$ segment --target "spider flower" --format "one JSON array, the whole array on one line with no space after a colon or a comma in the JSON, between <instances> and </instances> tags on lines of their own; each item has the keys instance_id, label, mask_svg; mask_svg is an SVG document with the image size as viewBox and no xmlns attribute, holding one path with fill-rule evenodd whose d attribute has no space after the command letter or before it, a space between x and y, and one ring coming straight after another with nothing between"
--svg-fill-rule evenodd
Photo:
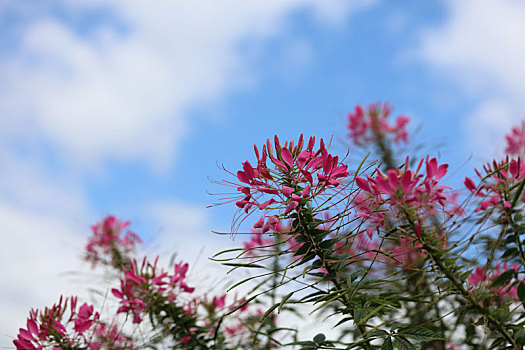
<instances>
[{"instance_id":1,"label":"spider flower","mask_svg":"<svg viewBox=\"0 0 525 350\"><path fill-rule=\"evenodd\" d=\"M305 147L303 135L301 135L296 145L293 140L282 145L276 135L274 139L274 146L268 139L260 153L257 146L253 146L257 160L253 165L248 161L242 163L242 169L235 175L239 183L227 182L227 184L234 186L237 191L233 198L237 206L246 216L256 211L262 211L261 218L252 226L257 229L261 229L263 233L271 229L278 230L281 219L286 218L295 212L299 212L306 202L333 196L338 196L347 185L342 183L349 174L347 166L340 161L338 156L334 156L329 153L322 138L318 147L315 147L315 138L311 137Z\"/></svg>"},{"instance_id":2,"label":"spider flower","mask_svg":"<svg viewBox=\"0 0 525 350\"><path fill-rule=\"evenodd\" d=\"M66 298L60 297L60 301L51 307L47 307L43 310L33 309L27 321L27 328L19 328L19 334L13 342L17 350L56 349L100 349L110 345L112 349L130 349L134 347L129 337L124 336L117 325L109 325L100 320L100 314L94 310L94 306L83 303L77 310L77 297Z\"/></svg>"},{"instance_id":3,"label":"spider flower","mask_svg":"<svg viewBox=\"0 0 525 350\"><path fill-rule=\"evenodd\" d=\"M373 143L386 138L393 139L395 143L403 142L407 142L408 134L406 127L410 119L403 115L398 116L393 125L389 124L388 119L393 108L386 102L382 104L378 103L370 104L366 109L359 105L355 107L354 112L348 113L348 128L350 132L350 137L355 145L361 146L369 143Z\"/></svg>"},{"instance_id":4,"label":"spider flower","mask_svg":"<svg viewBox=\"0 0 525 350\"><path fill-rule=\"evenodd\" d=\"M389 169L386 175L377 168L375 177L368 175L364 178L356 176L356 185L363 191L356 198L357 216L361 217L366 220L368 226L366 230L371 238L373 232L386 225L387 219L397 217L401 211L413 211L419 219L427 217L431 214L435 214L438 208L445 208L448 204L448 199L446 191L449 187L440 185L439 181L447 174L448 164L438 165L437 160L428 156L421 159L415 171L409 169L408 156L403 168ZM419 172L425 163L425 174Z\"/></svg>"},{"instance_id":5,"label":"spider flower","mask_svg":"<svg viewBox=\"0 0 525 350\"><path fill-rule=\"evenodd\" d=\"M93 235L89 238L86 248L85 261L91 261L95 266L98 262L107 265L111 265L118 268L129 259L126 255L135 249L136 244L142 242L139 236L132 231L126 230L130 224L129 221L122 221L111 215L105 218L100 222L91 227Z\"/></svg>"},{"instance_id":6,"label":"spider flower","mask_svg":"<svg viewBox=\"0 0 525 350\"><path fill-rule=\"evenodd\" d=\"M525 155L525 121L522 121L521 125L513 127L510 133L505 136L507 143L505 150L506 153L510 155L520 156Z\"/></svg>"}]
</instances>

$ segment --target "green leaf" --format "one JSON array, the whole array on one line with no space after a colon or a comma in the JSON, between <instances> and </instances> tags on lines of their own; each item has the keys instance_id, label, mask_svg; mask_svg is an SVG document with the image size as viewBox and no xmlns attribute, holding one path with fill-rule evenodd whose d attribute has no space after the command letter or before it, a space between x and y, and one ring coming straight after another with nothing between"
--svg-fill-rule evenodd
<instances>
[{"instance_id":1,"label":"green leaf","mask_svg":"<svg viewBox=\"0 0 525 350\"><path fill-rule=\"evenodd\" d=\"M524 303L525 303L525 283L521 282L520 282L517 289L518 296L521 302Z\"/></svg>"},{"instance_id":2,"label":"green leaf","mask_svg":"<svg viewBox=\"0 0 525 350\"><path fill-rule=\"evenodd\" d=\"M296 345L309 346L314 347L316 344L314 342L310 341L295 341L297 342L293 342L285 344L283 345L286 346Z\"/></svg>"},{"instance_id":3,"label":"green leaf","mask_svg":"<svg viewBox=\"0 0 525 350\"><path fill-rule=\"evenodd\" d=\"M523 329L521 329L519 330L513 334L513 338L515 339L518 344L524 344L525 342L525 330Z\"/></svg>"},{"instance_id":4,"label":"green leaf","mask_svg":"<svg viewBox=\"0 0 525 350\"><path fill-rule=\"evenodd\" d=\"M310 243L303 243L301 247L292 255L296 256L303 255L308 252L311 248L312 247Z\"/></svg>"},{"instance_id":5,"label":"green leaf","mask_svg":"<svg viewBox=\"0 0 525 350\"><path fill-rule=\"evenodd\" d=\"M379 312L387 306L385 304L381 304L383 305L380 305L376 308L369 312L362 318L361 318L359 322L361 323L365 323L366 322L377 313ZM366 310L371 310L369 309L368 309Z\"/></svg>"},{"instance_id":6,"label":"green leaf","mask_svg":"<svg viewBox=\"0 0 525 350\"><path fill-rule=\"evenodd\" d=\"M313 259L316 257L315 253L311 251L307 254L303 256L303 257L297 265L298 266L304 264L304 263Z\"/></svg>"},{"instance_id":7,"label":"green leaf","mask_svg":"<svg viewBox=\"0 0 525 350\"><path fill-rule=\"evenodd\" d=\"M366 310L362 308L356 308L354 311L354 320L356 324L359 324L363 318L364 318L366 314Z\"/></svg>"},{"instance_id":8,"label":"green leaf","mask_svg":"<svg viewBox=\"0 0 525 350\"><path fill-rule=\"evenodd\" d=\"M328 240L322 241L319 245L320 248L323 249L333 248L334 244L340 240L338 239L330 239Z\"/></svg>"},{"instance_id":9,"label":"green leaf","mask_svg":"<svg viewBox=\"0 0 525 350\"><path fill-rule=\"evenodd\" d=\"M504 272L495 279L492 284L492 287L502 286L506 285L515 274L517 272L516 271L512 269Z\"/></svg>"},{"instance_id":10,"label":"green leaf","mask_svg":"<svg viewBox=\"0 0 525 350\"><path fill-rule=\"evenodd\" d=\"M229 288L227 291L228 292L233 289L242 284L255 278L257 278L257 276L251 276L247 278L244 278L246 279L240 281L236 283L230 287Z\"/></svg>"},{"instance_id":11,"label":"green leaf","mask_svg":"<svg viewBox=\"0 0 525 350\"><path fill-rule=\"evenodd\" d=\"M396 346L399 350L416 350L415 346L407 339L403 337L399 336L397 336L394 338L394 342Z\"/></svg>"},{"instance_id":12,"label":"green leaf","mask_svg":"<svg viewBox=\"0 0 525 350\"><path fill-rule=\"evenodd\" d=\"M313 269L316 269L322 267L322 261L319 259L318 259L314 261L311 266L312 266Z\"/></svg>"},{"instance_id":13,"label":"green leaf","mask_svg":"<svg viewBox=\"0 0 525 350\"><path fill-rule=\"evenodd\" d=\"M383 337L388 335L388 332L384 331L386 330L377 329L371 332L366 335L366 338L370 338Z\"/></svg>"},{"instance_id":14,"label":"green leaf","mask_svg":"<svg viewBox=\"0 0 525 350\"><path fill-rule=\"evenodd\" d=\"M352 320L352 318L348 317L346 318L345 318L339 321L333 328L334 328L348 321Z\"/></svg>"},{"instance_id":15,"label":"green leaf","mask_svg":"<svg viewBox=\"0 0 525 350\"><path fill-rule=\"evenodd\" d=\"M281 303L276 303L267 310L261 318L260 320L261 322L267 318L280 304Z\"/></svg>"},{"instance_id":16,"label":"green leaf","mask_svg":"<svg viewBox=\"0 0 525 350\"><path fill-rule=\"evenodd\" d=\"M225 316L229 315L233 313L247 304L253 300L258 296L256 295L255 295L246 300L224 315Z\"/></svg>"},{"instance_id":17,"label":"green leaf","mask_svg":"<svg viewBox=\"0 0 525 350\"><path fill-rule=\"evenodd\" d=\"M307 241L307 237L303 235L300 235L296 237L295 240L298 243L303 243Z\"/></svg>"},{"instance_id":18,"label":"green leaf","mask_svg":"<svg viewBox=\"0 0 525 350\"><path fill-rule=\"evenodd\" d=\"M226 250L217 253L209 259L215 261L223 261L225 260L217 259L216 258L216 257L227 253L243 251L245 249L241 248L234 248ZM228 260L232 260L230 259L225 259Z\"/></svg>"},{"instance_id":19,"label":"green leaf","mask_svg":"<svg viewBox=\"0 0 525 350\"><path fill-rule=\"evenodd\" d=\"M222 263L222 265L234 267L239 267L256 268L265 268L264 266L256 264L248 263L245 264L241 263Z\"/></svg>"},{"instance_id":20,"label":"green leaf","mask_svg":"<svg viewBox=\"0 0 525 350\"><path fill-rule=\"evenodd\" d=\"M490 346L489 349L500 349L501 347L501 345L505 345L506 343L506 339L501 337L502 338L498 338L493 341Z\"/></svg>"},{"instance_id":21,"label":"green leaf","mask_svg":"<svg viewBox=\"0 0 525 350\"><path fill-rule=\"evenodd\" d=\"M295 292L293 292L289 293L286 297L285 296L279 305L278 308L278 312L279 314L282 308L286 302Z\"/></svg>"},{"instance_id":22,"label":"green leaf","mask_svg":"<svg viewBox=\"0 0 525 350\"><path fill-rule=\"evenodd\" d=\"M411 327L406 327L399 329L399 333L407 337L415 340L424 341L443 339L438 334L428 329L422 327L416 326L409 326Z\"/></svg>"},{"instance_id":23,"label":"green leaf","mask_svg":"<svg viewBox=\"0 0 525 350\"><path fill-rule=\"evenodd\" d=\"M390 337L386 337L385 340L382 345L381 350L393 350L393 346L392 341Z\"/></svg>"},{"instance_id":24,"label":"green leaf","mask_svg":"<svg viewBox=\"0 0 525 350\"><path fill-rule=\"evenodd\" d=\"M507 258L512 257L518 256L519 252L517 248L513 247L510 248L506 250L505 251L501 257L501 259L502 259L506 260Z\"/></svg>"}]
</instances>

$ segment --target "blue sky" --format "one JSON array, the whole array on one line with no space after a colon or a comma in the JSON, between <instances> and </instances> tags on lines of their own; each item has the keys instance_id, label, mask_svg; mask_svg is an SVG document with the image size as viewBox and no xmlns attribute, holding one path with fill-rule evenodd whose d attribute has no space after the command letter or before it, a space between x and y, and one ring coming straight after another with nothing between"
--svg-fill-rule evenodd
<instances>
[{"instance_id":1,"label":"blue sky","mask_svg":"<svg viewBox=\"0 0 525 350\"><path fill-rule=\"evenodd\" d=\"M242 161L253 159L253 146L278 133L281 140L296 139L300 133L334 139L334 149L345 154L346 114L356 105L388 99L395 107L394 114L405 114L412 118L412 129L424 125L413 141L425 144L427 152L439 156L462 176L483 160L501 153L504 133L522 119L525 73L524 4L516 1L433 1L417 2L314 0L280 1L167 1L151 2L64 0L36 4L30 1L8 1L0 3L0 123L0 214L4 227L0 258L6 274L0 292L0 309L6 310L0 320L0 346L7 345L31 307L52 303L60 293L80 292L83 287L59 276L60 271L86 269L77 261L91 224L110 212L132 221L134 230L148 238L150 252L168 253L177 250L190 261L204 245L208 255L232 244L226 237L214 237L209 230L228 230L234 207L204 208L216 200L206 193L223 190L209 182L208 177L222 179L229 176L218 169L217 163L236 171Z\"/></svg>"}]
</instances>

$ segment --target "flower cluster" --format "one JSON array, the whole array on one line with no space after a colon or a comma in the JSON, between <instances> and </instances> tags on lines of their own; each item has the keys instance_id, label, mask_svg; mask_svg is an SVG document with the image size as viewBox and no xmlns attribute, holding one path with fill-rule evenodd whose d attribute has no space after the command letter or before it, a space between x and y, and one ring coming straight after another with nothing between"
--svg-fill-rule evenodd
<instances>
[{"instance_id":1,"label":"flower cluster","mask_svg":"<svg viewBox=\"0 0 525 350\"><path fill-rule=\"evenodd\" d=\"M406 126L410 120L408 117L402 115L397 117L393 125L390 125L387 119L391 115L392 107L387 103L375 103L369 105L366 111L362 106L357 105L353 113L351 111L348 115L348 128L350 131L350 137L355 145L361 146L371 142L376 142L383 139L392 137L394 142L407 142L408 134Z\"/></svg>"},{"instance_id":2,"label":"flower cluster","mask_svg":"<svg viewBox=\"0 0 525 350\"><path fill-rule=\"evenodd\" d=\"M484 198L475 212L483 211L492 208L499 208L504 209L512 206L509 200L509 189L518 181L525 177L525 165L521 162L520 158L509 160L508 157L503 161L497 161L495 160L491 163L484 165L484 171L488 175L484 178L478 170L475 170L482 181L478 186L470 177L465 177L464 186L477 197ZM525 194L524 199L525 202Z\"/></svg>"},{"instance_id":3,"label":"flower cluster","mask_svg":"<svg viewBox=\"0 0 525 350\"><path fill-rule=\"evenodd\" d=\"M510 270L518 272L518 265L514 264L509 268L505 261L503 264L503 271L499 262L492 271L488 272L486 266L482 267L476 267L475 271L468 279L469 284L473 285L473 290L476 290L480 288L484 288L484 290L491 289L493 293L497 295L501 298L508 298L517 301L519 301L517 289L517 284L513 283L509 280L502 286L490 288L492 284L501 274Z\"/></svg>"},{"instance_id":4,"label":"flower cluster","mask_svg":"<svg viewBox=\"0 0 525 350\"><path fill-rule=\"evenodd\" d=\"M275 244L275 241L271 239L267 238L266 238L260 233L253 233L251 236L249 241L243 243L243 247L246 252L245 256L252 257L256 255L256 250L262 249L266 247L270 247Z\"/></svg>"},{"instance_id":5,"label":"flower cluster","mask_svg":"<svg viewBox=\"0 0 525 350\"><path fill-rule=\"evenodd\" d=\"M247 331L246 325L248 324L247 319L251 317L253 313L251 312L247 312L249 305L244 298L239 300L236 297L232 303L227 303L227 294L223 294L222 296L214 296L210 302L205 296L201 301L201 303L208 312L208 319L215 319L221 317L219 316L225 312L232 311L236 309L234 318L226 321L223 327L224 332L230 337L239 337L245 331ZM214 332L215 328L211 328L209 332Z\"/></svg>"},{"instance_id":6,"label":"flower cluster","mask_svg":"<svg viewBox=\"0 0 525 350\"><path fill-rule=\"evenodd\" d=\"M94 330L95 336L94 340L91 341L90 345L93 350L98 350L106 348L114 350L129 350L135 348L134 344L131 340L131 338L123 335L120 330L120 326L116 324L106 324L101 322L96 325Z\"/></svg>"},{"instance_id":7,"label":"flower cluster","mask_svg":"<svg viewBox=\"0 0 525 350\"><path fill-rule=\"evenodd\" d=\"M338 157L329 154L322 138L318 148L314 150L315 138L311 136L304 150L303 134L301 135L296 145L292 142L281 145L276 135L274 139L275 151L269 139L263 147L261 155L256 145L254 146L257 162L256 166L252 166L249 161L243 162L243 170L237 172L236 177L242 184L233 184L242 195L235 204L248 215L258 209L266 213L252 226L265 232L278 229L280 219L293 212L299 211L302 203L308 200L313 200L329 191L337 195L337 189L341 188L341 180L349 175L346 165L341 162ZM265 215L271 211L278 211L276 215Z\"/></svg>"},{"instance_id":8,"label":"flower cluster","mask_svg":"<svg viewBox=\"0 0 525 350\"><path fill-rule=\"evenodd\" d=\"M149 262L144 258L140 267L136 260L132 260L129 269L124 267L123 268L124 277L120 280L120 289L112 289L113 295L121 300L117 313L131 313L133 316L133 323L142 323L142 316L148 308L148 302L152 302L161 298L165 302L173 303L181 293L185 293L189 294L193 293L194 288L187 285L185 281L188 268L188 264L179 263L174 266L174 273L171 275L157 268L158 256L153 264Z\"/></svg>"},{"instance_id":9,"label":"flower cluster","mask_svg":"<svg viewBox=\"0 0 525 350\"><path fill-rule=\"evenodd\" d=\"M385 174L377 168L375 178L367 174L366 179L362 177L356 177L356 183L359 188L364 191L364 197L357 197L356 204L357 216L361 217L367 221L367 226L366 230L371 238L374 231L386 225L385 219L388 213L389 218L395 217L400 210L410 210L417 214L417 218L422 218L435 213L438 207L445 208L447 200L445 192L449 187L439 185L439 181L447 173L448 164L438 165L437 160L428 156L424 159L421 159L415 171L409 170L408 157L403 168L391 169ZM426 166L426 174L419 173L424 162Z\"/></svg>"},{"instance_id":10,"label":"flower cluster","mask_svg":"<svg viewBox=\"0 0 525 350\"><path fill-rule=\"evenodd\" d=\"M520 126L516 126L512 128L511 133L506 135L507 145L505 149L506 154L520 156L525 155L525 121Z\"/></svg>"},{"instance_id":11,"label":"flower cluster","mask_svg":"<svg viewBox=\"0 0 525 350\"><path fill-rule=\"evenodd\" d=\"M129 225L129 221L122 221L111 215L105 218L100 222L91 227L93 235L90 237L86 246L86 253L85 260L90 261L94 264L100 263L118 268L129 259L125 256L135 249L135 245L141 242L140 236L131 231L124 232Z\"/></svg>"},{"instance_id":12,"label":"flower cluster","mask_svg":"<svg viewBox=\"0 0 525 350\"><path fill-rule=\"evenodd\" d=\"M27 328L20 328L18 336L13 342L17 349L21 350L42 349L70 349L77 348L98 350L108 345L112 349L133 349L133 344L129 338L120 333L117 325L109 325L101 321L99 313L94 311L94 306L84 303L77 309L77 297L65 298L61 297L58 303L41 311L31 309L30 316L27 320Z\"/></svg>"},{"instance_id":13,"label":"flower cluster","mask_svg":"<svg viewBox=\"0 0 525 350\"><path fill-rule=\"evenodd\" d=\"M411 237L402 235L404 236L399 237L398 242L388 251L395 260L394 264L399 264L406 270L404 271L410 272L412 269L420 260L424 255L422 252L420 243L416 241Z\"/></svg>"},{"instance_id":14,"label":"flower cluster","mask_svg":"<svg viewBox=\"0 0 525 350\"><path fill-rule=\"evenodd\" d=\"M94 226L93 232L95 236L90 238L91 248L96 247L100 248L96 256L98 261L110 261L113 268L121 273L120 284L119 288L113 288L112 293L119 301L119 307L116 314L126 314L131 316L131 321L135 324L143 324L143 320L150 320L148 324L154 327L157 332L171 335L174 341L180 344L185 348L192 348L205 344L209 341L215 341L215 328L222 315L221 310L230 311L234 306L226 306L226 295L215 297L208 303L208 298L194 295L195 288L189 286L186 279L189 267L188 263L180 262L174 265L171 274L158 266L159 256L151 263L146 257L140 262L125 255L141 240L136 234L129 232L122 238L120 234L130 224L110 216L100 223ZM233 341L231 337L236 336L235 342L244 337L244 324L248 316L243 318L236 317L233 322L228 321L223 323L225 332L230 335L229 339L223 338L221 342L228 342ZM101 327L97 331L98 339L107 339L114 338L115 328ZM236 314L246 311L248 303L237 310ZM116 263L121 260L121 264Z\"/></svg>"}]
</instances>

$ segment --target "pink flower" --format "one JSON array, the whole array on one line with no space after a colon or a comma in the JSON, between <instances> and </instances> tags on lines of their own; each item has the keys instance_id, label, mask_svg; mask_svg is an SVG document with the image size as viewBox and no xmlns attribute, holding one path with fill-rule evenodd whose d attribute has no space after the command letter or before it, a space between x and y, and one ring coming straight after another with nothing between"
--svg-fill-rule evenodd
<instances>
[{"instance_id":1,"label":"pink flower","mask_svg":"<svg viewBox=\"0 0 525 350\"><path fill-rule=\"evenodd\" d=\"M476 188L476 186L472 179L468 178L470 177L465 177L465 179L464 183L467 188L471 191L473 192Z\"/></svg>"},{"instance_id":2,"label":"pink flower","mask_svg":"<svg viewBox=\"0 0 525 350\"><path fill-rule=\"evenodd\" d=\"M487 266L481 267L476 267L475 271L467 280L469 284L473 285L475 290L481 287L489 288L495 279L499 277L502 273L507 271L512 270L518 271L518 266L514 265L509 268L505 261L503 264L503 272L501 269L501 265L499 262L494 269L487 271ZM507 282L504 286L500 287L496 287L492 288L492 292L499 296L501 298L508 298L519 302L517 291L517 284L512 282L512 280ZM519 281L523 282L523 280L519 280Z\"/></svg>"},{"instance_id":3,"label":"pink flower","mask_svg":"<svg viewBox=\"0 0 525 350\"><path fill-rule=\"evenodd\" d=\"M226 294L225 294L220 297L214 297L212 301L212 308L214 309L219 308L221 309L225 307L225 304Z\"/></svg>"},{"instance_id":4,"label":"pink flower","mask_svg":"<svg viewBox=\"0 0 525 350\"><path fill-rule=\"evenodd\" d=\"M253 233L255 234L252 234L250 239L248 242L244 242L243 246L246 252L246 256L254 256L256 255L255 250L263 248L271 245L275 242L272 239L264 238L262 234L258 233Z\"/></svg>"},{"instance_id":5,"label":"pink flower","mask_svg":"<svg viewBox=\"0 0 525 350\"><path fill-rule=\"evenodd\" d=\"M506 199L507 195L517 181L520 181L525 175L525 164L522 163L520 158L511 160L507 157L504 161L499 161L493 160L493 163L487 163L483 168L489 178L483 177L480 172L476 170L482 182L477 187L471 179L467 177L465 180L465 186L477 197L482 199L479 204L479 207L475 209L475 212L484 211L493 208L497 208L504 210L512 207L511 203Z\"/></svg>"},{"instance_id":6,"label":"pink flower","mask_svg":"<svg viewBox=\"0 0 525 350\"><path fill-rule=\"evenodd\" d=\"M486 281L487 279L486 271L486 267L481 268L480 266L476 267L475 271L470 277L469 275L468 282L471 284L481 284L481 283Z\"/></svg>"},{"instance_id":7,"label":"pink flower","mask_svg":"<svg viewBox=\"0 0 525 350\"><path fill-rule=\"evenodd\" d=\"M188 264L180 262L174 266L174 273L171 275L161 269L157 268L158 256L153 263L148 262L145 257L140 266L136 260L131 260L129 268L123 267L123 273L124 277L120 279L120 289L112 289L112 294L120 300L120 306L117 313L132 313L134 323L141 323L143 315L148 308L147 302L154 299L163 298L168 302L172 303L176 300L177 295L185 293L189 294L193 293L194 288L187 285L185 280L188 269Z\"/></svg>"},{"instance_id":8,"label":"pink flower","mask_svg":"<svg viewBox=\"0 0 525 350\"><path fill-rule=\"evenodd\" d=\"M294 213L299 212L306 202L315 200L319 197L339 196L342 188L341 181L349 176L348 167L340 161L338 157L329 154L322 139L318 148L314 150L315 138L311 137L305 147L303 135L301 135L296 145L293 141L281 145L277 136L274 137L274 145L268 140L262 148L262 153L254 146L257 162L253 165L247 161L242 164L242 169L236 173L236 177L240 184L226 182L236 188L238 197L233 199L236 205L246 216L257 210L263 211L261 218L254 223L254 228L262 228L265 233L282 218L286 218ZM271 216L267 214L273 212Z\"/></svg>"},{"instance_id":9,"label":"pink flower","mask_svg":"<svg viewBox=\"0 0 525 350\"><path fill-rule=\"evenodd\" d=\"M387 120L392 110L391 106L387 103L376 103L368 106L366 110L358 104L352 112L348 114L348 128L350 131L350 137L355 145L362 146L369 143L376 143L379 139L390 138L395 142L407 142L408 138L408 134L406 127L410 119L402 115L396 118L394 125L390 125Z\"/></svg>"},{"instance_id":10,"label":"pink flower","mask_svg":"<svg viewBox=\"0 0 525 350\"><path fill-rule=\"evenodd\" d=\"M439 208L443 208L449 204L446 192L450 187L439 185L439 181L445 176L448 168L447 164L438 165L437 160L428 156L424 159L421 159L415 171L409 169L409 163L407 159L403 168L389 169L386 175L377 168L375 177L367 176L368 178L356 177L356 185L363 191L354 198L357 212L356 216L363 218L368 226L367 231L371 237L374 231L385 225L385 214L393 217L403 209L415 210L419 217L424 217L429 214L436 212ZM419 173L424 161L426 174Z\"/></svg>"},{"instance_id":11,"label":"pink flower","mask_svg":"<svg viewBox=\"0 0 525 350\"><path fill-rule=\"evenodd\" d=\"M134 349L135 347L131 339L123 334L119 331L120 326L116 324L109 325L102 322L98 322L95 327L95 339L89 344L89 348L92 349L99 350L103 348L109 348L117 350L125 350ZM102 346L106 345L106 347Z\"/></svg>"},{"instance_id":12,"label":"pink flower","mask_svg":"<svg viewBox=\"0 0 525 350\"><path fill-rule=\"evenodd\" d=\"M92 230L93 234L90 238L86 246L86 253L85 260L90 261L94 264L100 263L113 266L119 268L121 264L126 263L122 260L129 260L125 256L135 249L135 245L142 242L139 236L133 232L129 231L124 232L129 225L128 221L121 221L114 216L110 215L105 218L100 222L92 226Z\"/></svg>"},{"instance_id":13,"label":"pink flower","mask_svg":"<svg viewBox=\"0 0 525 350\"><path fill-rule=\"evenodd\" d=\"M94 318L90 318L93 314L93 306L86 303L84 303L80 308L77 316L74 322L74 328L77 333L82 334L88 329L90 328L93 323L93 321L99 319L98 313L94 315Z\"/></svg>"},{"instance_id":14,"label":"pink flower","mask_svg":"<svg viewBox=\"0 0 525 350\"><path fill-rule=\"evenodd\" d=\"M404 270L408 272L412 271L418 262L424 254L421 250L421 244L415 241L414 238L406 236L400 236L397 244L394 244L394 246L389 252L397 261L393 260L395 264L401 264Z\"/></svg>"},{"instance_id":15,"label":"pink flower","mask_svg":"<svg viewBox=\"0 0 525 350\"><path fill-rule=\"evenodd\" d=\"M77 297L66 298L60 297L60 301L51 307L47 307L43 310L31 310L29 318L27 320L27 329L20 328L18 336L13 342L16 348L20 350L35 349L62 349L64 344L69 344L70 348L95 349L100 349L103 344L109 344L104 342L98 335L97 329L106 325L100 319L99 313L94 311L94 307L85 303L79 308L78 313L76 308L77 302ZM114 334L122 337L116 328ZM125 348L111 347L115 349L123 349ZM126 349L133 348L127 345Z\"/></svg>"},{"instance_id":16,"label":"pink flower","mask_svg":"<svg viewBox=\"0 0 525 350\"><path fill-rule=\"evenodd\" d=\"M505 149L505 152L510 155L514 155L521 156L525 155L525 121L522 121L521 126L516 126L512 128L511 133L506 135L507 145Z\"/></svg>"},{"instance_id":17,"label":"pink flower","mask_svg":"<svg viewBox=\"0 0 525 350\"><path fill-rule=\"evenodd\" d=\"M185 336L181 338L180 343L183 344L184 344L191 340L191 336Z\"/></svg>"}]
</instances>

